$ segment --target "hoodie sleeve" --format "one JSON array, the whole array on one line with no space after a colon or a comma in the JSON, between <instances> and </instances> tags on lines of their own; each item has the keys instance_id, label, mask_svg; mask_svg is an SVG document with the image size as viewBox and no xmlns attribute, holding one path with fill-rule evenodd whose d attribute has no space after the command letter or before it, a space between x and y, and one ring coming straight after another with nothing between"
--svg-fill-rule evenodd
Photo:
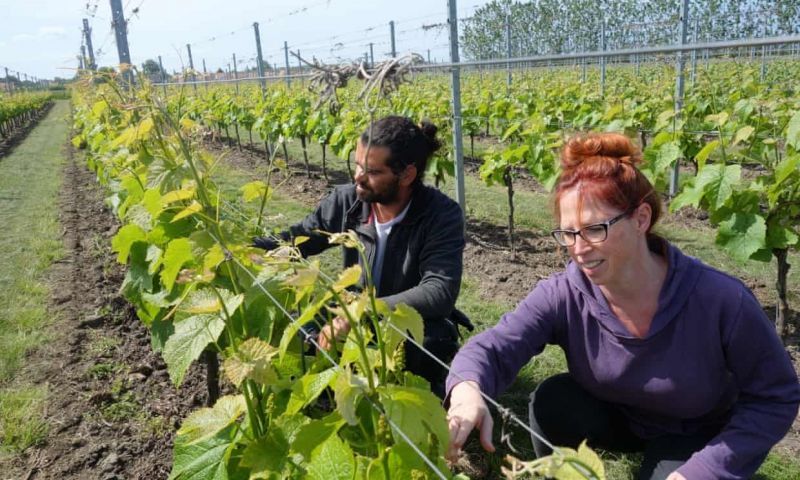
<instances>
[{"instance_id":1,"label":"hoodie sleeve","mask_svg":"<svg viewBox=\"0 0 800 480\"><path fill-rule=\"evenodd\" d=\"M740 306L734 320L723 326L722 336L724 353L731 373L739 388L739 397L733 408L732 416L722 431L701 450L693 455L678 471L689 480L714 479L738 479L751 478L767 455L771 447L783 438L797 415L800 402L800 384L789 357L769 320L752 294L742 286Z\"/></svg>"},{"instance_id":2,"label":"hoodie sleeve","mask_svg":"<svg viewBox=\"0 0 800 480\"><path fill-rule=\"evenodd\" d=\"M447 379L446 390L448 394L453 387L462 381L471 380L479 384L483 392L492 397L499 395L512 383L520 369L534 356L541 353L547 343L553 343L556 329L555 325L558 318L565 314L559 311L559 295L556 277L540 282L528 296L511 312L504 314L497 325L473 337L458 353L452 363L451 372Z\"/></svg>"}]
</instances>

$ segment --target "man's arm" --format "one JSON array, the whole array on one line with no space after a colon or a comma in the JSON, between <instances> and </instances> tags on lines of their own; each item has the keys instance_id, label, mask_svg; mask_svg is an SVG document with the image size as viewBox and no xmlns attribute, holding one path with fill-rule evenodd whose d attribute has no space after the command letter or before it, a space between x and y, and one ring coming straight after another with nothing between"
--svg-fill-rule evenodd
<instances>
[{"instance_id":1,"label":"man's arm","mask_svg":"<svg viewBox=\"0 0 800 480\"><path fill-rule=\"evenodd\" d=\"M320 202L313 213L308 215L300 222L277 235L280 240L293 243L296 237L306 237L309 239L296 246L304 258L315 255L331 247L327 236L316 231L322 231L332 233L340 233L345 211L344 194L336 189ZM271 250L279 247L279 240L269 237L255 237L252 245L267 250Z\"/></svg>"},{"instance_id":2,"label":"man's arm","mask_svg":"<svg viewBox=\"0 0 800 480\"><path fill-rule=\"evenodd\" d=\"M430 319L445 318L453 310L460 288L463 266L463 250L465 245L463 216L459 206L449 201L447 207L436 216L432 222L424 228L428 228L428 234L421 250L419 267L421 279L418 285L402 292L381 298L393 308L397 303L404 303L415 309L423 318Z\"/></svg>"}]
</instances>

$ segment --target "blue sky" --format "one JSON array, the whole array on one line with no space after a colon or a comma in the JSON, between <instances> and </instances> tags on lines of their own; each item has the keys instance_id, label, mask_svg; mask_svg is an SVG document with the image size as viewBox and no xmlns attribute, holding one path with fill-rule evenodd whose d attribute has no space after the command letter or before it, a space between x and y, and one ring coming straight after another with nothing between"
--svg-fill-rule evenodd
<instances>
[{"instance_id":1,"label":"blue sky","mask_svg":"<svg viewBox=\"0 0 800 480\"><path fill-rule=\"evenodd\" d=\"M165 69L173 71L188 63L186 44L191 43L195 68L201 70L204 58L208 69L226 68L235 52L240 69L255 65L255 44L252 23L259 22L265 61L284 65L283 42L287 41L291 50L300 50L302 56L315 56L329 64L338 58L352 59L369 51L369 42L374 43L375 61L386 57L390 50L388 21L395 20L397 52L413 51L426 56L429 48L433 59L445 59L448 55L448 33L446 28L422 28L447 21L447 0L269 0L123 0L129 25L129 45L133 63L138 64L161 54ZM110 0L0 0L0 66L41 78L72 77L80 50L82 19L88 18L92 27L93 46L100 66L118 63L116 47L110 24ZM459 17L466 17L489 0L458 0Z\"/></svg>"}]
</instances>

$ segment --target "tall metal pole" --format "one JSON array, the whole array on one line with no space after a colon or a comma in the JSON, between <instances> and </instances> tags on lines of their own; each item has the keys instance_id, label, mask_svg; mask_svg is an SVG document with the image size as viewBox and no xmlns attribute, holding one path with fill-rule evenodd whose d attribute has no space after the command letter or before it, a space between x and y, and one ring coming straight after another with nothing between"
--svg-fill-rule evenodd
<instances>
[{"instance_id":1,"label":"tall metal pole","mask_svg":"<svg viewBox=\"0 0 800 480\"><path fill-rule=\"evenodd\" d=\"M506 13L505 22L507 55L507 59L511 59L512 55L511 30L511 18L510 13ZM507 64L507 92L510 92L512 81L511 62L510 64L510 60Z\"/></svg>"},{"instance_id":2,"label":"tall metal pole","mask_svg":"<svg viewBox=\"0 0 800 480\"><path fill-rule=\"evenodd\" d=\"M125 70L123 77L127 80L129 84L133 84L133 76L130 69L131 61L127 38L127 23L124 18L124 13L122 5L122 0L110 0L110 4L112 12L112 23L115 33L115 38L117 47L120 66L120 70Z\"/></svg>"},{"instance_id":3,"label":"tall metal pole","mask_svg":"<svg viewBox=\"0 0 800 480\"><path fill-rule=\"evenodd\" d=\"M12 83L10 80L9 72L7 67L4 67L5 71L5 80L7 91L9 94L11 91L12 87Z\"/></svg>"},{"instance_id":4,"label":"tall metal pole","mask_svg":"<svg viewBox=\"0 0 800 480\"><path fill-rule=\"evenodd\" d=\"M291 87L290 70L289 58L288 49L288 42L284 41L285 64L285 79L287 87Z\"/></svg>"},{"instance_id":5,"label":"tall metal pole","mask_svg":"<svg viewBox=\"0 0 800 480\"><path fill-rule=\"evenodd\" d=\"M760 78L760 82L764 83L766 76L766 59L767 47L764 45L762 45L761 50L761 55Z\"/></svg>"},{"instance_id":6,"label":"tall metal pole","mask_svg":"<svg viewBox=\"0 0 800 480\"><path fill-rule=\"evenodd\" d=\"M374 68L374 53L373 46L374 46L373 42L370 42L369 46L370 48L369 53L370 57L369 55L370 68Z\"/></svg>"},{"instance_id":7,"label":"tall metal pole","mask_svg":"<svg viewBox=\"0 0 800 480\"><path fill-rule=\"evenodd\" d=\"M80 63L79 61L81 71L85 68L86 50L85 46L81 44L80 51L81 49Z\"/></svg>"},{"instance_id":8,"label":"tall metal pole","mask_svg":"<svg viewBox=\"0 0 800 480\"><path fill-rule=\"evenodd\" d=\"M83 31L85 39L86 46L88 51L89 59L89 63L88 68L92 70L96 69L96 64L93 49L91 34L91 29L89 25L88 19L83 18L83 25L84 29Z\"/></svg>"},{"instance_id":9,"label":"tall metal pole","mask_svg":"<svg viewBox=\"0 0 800 480\"><path fill-rule=\"evenodd\" d=\"M260 78L261 87L262 95L262 99L266 94L266 81L264 77L263 59L262 52L259 29L259 25L256 21L253 24L255 34L255 38L257 50L257 71Z\"/></svg>"},{"instance_id":10,"label":"tall metal pole","mask_svg":"<svg viewBox=\"0 0 800 480\"><path fill-rule=\"evenodd\" d=\"M456 199L462 210L464 216L466 212L463 154L462 122L461 101L459 56L458 43L458 22L456 0L448 0L449 14L448 22L450 29L450 57L452 65L451 72L452 105L453 111L453 136L456 188ZM394 31L392 21L392 33Z\"/></svg>"},{"instance_id":11,"label":"tall metal pole","mask_svg":"<svg viewBox=\"0 0 800 480\"><path fill-rule=\"evenodd\" d=\"M427 49L427 63L430 64L431 62L430 49Z\"/></svg>"},{"instance_id":12,"label":"tall metal pole","mask_svg":"<svg viewBox=\"0 0 800 480\"><path fill-rule=\"evenodd\" d=\"M680 122L682 111L684 92L684 72L685 60L683 51L677 52L676 69L676 91L674 105L675 116L674 117L673 129ZM681 19L681 45L685 45L687 40L688 22L688 14L689 10L688 6L689 0L683 0L680 13ZM675 161L670 179L669 192L670 197L674 197L677 193L679 186L679 170L681 158Z\"/></svg>"},{"instance_id":13,"label":"tall metal pole","mask_svg":"<svg viewBox=\"0 0 800 480\"><path fill-rule=\"evenodd\" d=\"M582 82L584 85L586 81L587 67L587 62L586 57L582 57L581 59L582 65ZM583 50L584 54L586 51L586 45L584 40Z\"/></svg>"},{"instance_id":14,"label":"tall metal pole","mask_svg":"<svg viewBox=\"0 0 800 480\"><path fill-rule=\"evenodd\" d=\"M195 75L194 70L193 59L191 49L191 45L187 43L186 46L188 52L189 64L191 72L192 82L195 93L197 92L196 76Z\"/></svg>"},{"instance_id":15,"label":"tall metal pole","mask_svg":"<svg viewBox=\"0 0 800 480\"><path fill-rule=\"evenodd\" d=\"M697 51L695 48L691 53L691 83L693 89L695 84L696 78L697 56ZM692 43L695 44L697 43L698 29L698 19L695 19L692 37Z\"/></svg>"},{"instance_id":16,"label":"tall metal pole","mask_svg":"<svg viewBox=\"0 0 800 480\"><path fill-rule=\"evenodd\" d=\"M166 73L163 67L162 58L159 54L158 58L160 70L160 77L163 89L164 96L166 97L167 93L166 81L167 81L166 77Z\"/></svg>"},{"instance_id":17,"label":"tall metal pole","mask_svg":"<svg viewBox=\"0 0 800 480\"><path fill-rule=\"evenodd\" d=\"M391 46L391 54L392 58L396 58L396 53L395 32L395 22L390 20L389 24L390 28Z\"/></svg>"},{"instance_id":18,"label":"tall metal pole","mask_svg":"<svg viewBox=\"0 0 800 480\"><path fill-rule=\"evenodd\" d=\"M600 57L600 72L601 76L600 83L600 94L601 98L604 98L605 89L606 71L606 58L604 55ZM601 27L601 49L604 53L606 50L606 19L603 17Z\"/></svg>"},{"instance_id":19,"label":"tall metal pole","mask_svg":"<svg viewBox=\"0 0 800 480\"><path fill-rule=\"evenodd\" d=\"M237 94L239 93L238 71L237 66L236 54L234 52L232 56L233 62L233 76Z\"/></svg>"}]
</instances>

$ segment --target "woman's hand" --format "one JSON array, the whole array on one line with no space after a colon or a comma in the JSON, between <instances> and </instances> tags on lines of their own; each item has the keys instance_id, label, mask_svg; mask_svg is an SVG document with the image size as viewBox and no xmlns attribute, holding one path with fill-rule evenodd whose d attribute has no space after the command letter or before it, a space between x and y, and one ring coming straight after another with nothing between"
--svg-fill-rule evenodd
<instances>
[{"instance_id":1,"label":"woman's hand","mask_svg":"<svg viewBox=\"0 0 800 480\"><path fill-rule=\"evenodd\" d=\"M475 381L465 381L456 385L450 392L450 407L448 411L448 422L450 441L447 458L455 462L460 455L461 450L473 428L477 427L480 432L480 443L487 452L494 452L495 448L492 443L493 420L487 406L480 393L480 386Z\"/></svg>"},{"instance_id":2,"label":"woman's hand","mask_svg":"<svg viewBox=\"0 0 800 480\"><path fill-rule=\"evenodd\" d=\"M350 325L347 320L337 316L330 323L325 325L321 330L318 336L318 343L321 348L327 351L334 347L336 341L341 341L345 339L350 330Z\"/></svg>"}]
</instances>

